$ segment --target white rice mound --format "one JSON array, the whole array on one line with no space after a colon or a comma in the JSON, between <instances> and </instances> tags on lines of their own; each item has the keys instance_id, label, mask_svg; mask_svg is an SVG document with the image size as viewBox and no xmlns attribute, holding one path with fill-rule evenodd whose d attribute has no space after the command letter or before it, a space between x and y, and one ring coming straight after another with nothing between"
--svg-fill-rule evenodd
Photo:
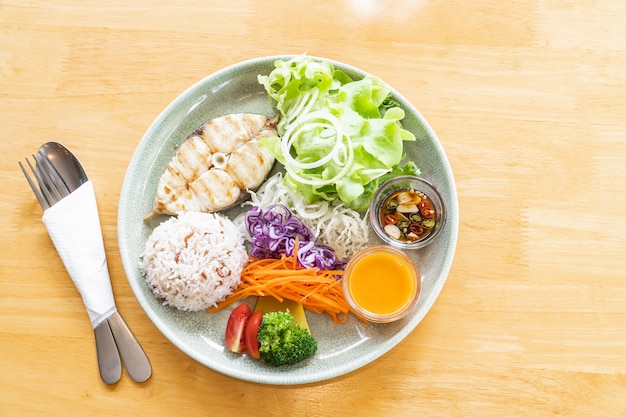
<instances>
[{"instance_id":1,"label":"white rice mound","mask_svg":"<svg viewBox=\"0 0 626 417\"><path fill-rule=\"evenodd\" d=\"M248 260L248 255L240 229L228 218L218 213L184 212L165 221L155 228L148 239L144 251L141 256L140 267L150 289L165 304L184 311L200 311L212 307L232 294L241 281L241 273Z\"/></svg>"}]
</instances>

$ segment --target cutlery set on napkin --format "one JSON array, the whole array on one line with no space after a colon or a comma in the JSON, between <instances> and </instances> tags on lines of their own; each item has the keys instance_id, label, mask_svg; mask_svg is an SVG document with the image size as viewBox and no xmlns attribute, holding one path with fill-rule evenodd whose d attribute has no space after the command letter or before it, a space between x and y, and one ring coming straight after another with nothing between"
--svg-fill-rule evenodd
<instances>
[{"instance_id":1,"label":"cutlery set on napkin","mask_svg":"<svg viewBox=\"0 0 626 417\"><path fill-rule=\"evenodd\" d=\"M123 362L130 377L136 382L145 382L151 375L151 365L145 353L117 310L111 284L103 241L94 188L76 157L64 146L56 142L47 142L40 147L36 155L33 155L34 165L27 158L26 163L35 178L35 182L21 162L19 164L41 206L44 211L42 220L71 278L79 292L94 330L100 374L103 381L108 384L114 384L121 378Z\"/></svg>"}]
</instances>

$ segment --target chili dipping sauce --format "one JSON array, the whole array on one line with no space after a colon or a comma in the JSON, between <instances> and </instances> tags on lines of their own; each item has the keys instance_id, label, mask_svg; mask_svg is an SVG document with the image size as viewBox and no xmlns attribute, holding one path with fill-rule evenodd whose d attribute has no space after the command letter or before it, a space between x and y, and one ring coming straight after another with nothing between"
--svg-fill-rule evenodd
<instances>
[{"instance_id":1,"label":"chili dipping sauce","mask_svg":"<svg viewBox=\"0 0 626 417\"><path fill-rule=\"evenodd\" d=\"M397 241L409 243L418 241L424 239L432 232L435 227L436 223L435 209L431 200L427 195L420 191L412 189L402 189L391 194L383 201L380 211L380 223L385 233Z\"/></svg>"}]
</instances>

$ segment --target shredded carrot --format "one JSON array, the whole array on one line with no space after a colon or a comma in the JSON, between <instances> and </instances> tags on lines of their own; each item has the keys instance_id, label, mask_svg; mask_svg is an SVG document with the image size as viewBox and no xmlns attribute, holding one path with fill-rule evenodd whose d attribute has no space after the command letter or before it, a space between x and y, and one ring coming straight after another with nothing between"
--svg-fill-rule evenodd
<instances>
[{"instance_id":1,"label":"shredded carrot","mask_svg":"<svg viewBox=\"0 0 626 417\"><path fill-rule=\"evenodd\" d=\"M242 281L233 294L206 312L214 313L244 298L251 296L271 296L280 301L286 299L301 303L305 309L322 314L328 314L335 324L345 322L351 309L343 295L341 283L342 270L320 270L316 268L303 268L298 263L297 257L299 245L297 236L292 256L283 255L280 259L261 259L251 258L250 261L242 271Z\"/></svg>"}]
</instances>

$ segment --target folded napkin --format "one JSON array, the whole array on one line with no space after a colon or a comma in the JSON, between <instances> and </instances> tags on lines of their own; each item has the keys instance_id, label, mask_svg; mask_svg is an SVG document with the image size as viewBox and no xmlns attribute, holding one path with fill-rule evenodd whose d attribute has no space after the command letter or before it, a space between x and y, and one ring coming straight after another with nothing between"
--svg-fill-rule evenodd
<instances>
[{"instance_id":1,"label":"folded napkin","mask_svg":"<svg viewBox=\"0 0 626 417\"><path fill-rule=\"evenodd\" d=\"M69 274L80 293L94 329L117 310L114 299L107 264L94 189L91 181L87 181L69 195L45 211L42 219L57 250Z\"/></svg>"}]
</instances>

